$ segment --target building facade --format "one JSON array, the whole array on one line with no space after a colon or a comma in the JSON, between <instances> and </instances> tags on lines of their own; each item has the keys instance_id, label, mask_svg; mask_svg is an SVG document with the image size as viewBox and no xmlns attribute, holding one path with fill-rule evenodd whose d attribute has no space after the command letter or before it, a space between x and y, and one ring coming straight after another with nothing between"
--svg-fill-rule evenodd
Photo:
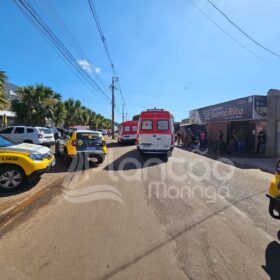
<instances>
[{"instance_id":1,"label":"building facade","mask_svg":"<svg viewBox=\"0 0 280 280\"><path fill-rule=\"evenodd\" d=\"M0 110L0 127L5 127L5 126L14 124L16 115L15 113L11 111L11 108L7 108L7 110ZM15 85L11 83L7 82L5 85L5 93L6 97L10 104L11 104L12 100L20 98L18 97L17 90L18 86Z\"/></svg>"},{"instance_id":2,"label":"building facade","mask_svg":"<svg viewBox=\"0 0 280 280\"><path fill-rule=\"evenodd\" d=\"M245 141L246 151L251 152L256 151L258 143L258 136L261 131L267 134L267 144L266 153L270 156L279 156L280 150L280 91L274 90L270 90L266 96L254 95L214 105L202 108L191 110L189 113L190 124L205 124L208 136L208 142L212 147L218 139L219 132L222 131L224 135L224 139L227 143L233 131L243 131Z\"/></svg>"},{"instance_id":3,"label":"building facade","mask_svg":"<svg viewBox=\"0 0 280 280\"><path fill-rule=\"evenodd\" d=\"M267 125L267 155L272 157L275 156L280 157L280 91L278 90L270 90L267 95L268 112Z\"/></svg>"}]
</instances>

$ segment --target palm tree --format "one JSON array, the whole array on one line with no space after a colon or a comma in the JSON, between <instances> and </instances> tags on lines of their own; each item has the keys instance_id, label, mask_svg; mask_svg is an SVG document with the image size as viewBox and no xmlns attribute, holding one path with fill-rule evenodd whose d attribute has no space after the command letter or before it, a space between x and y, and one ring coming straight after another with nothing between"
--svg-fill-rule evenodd
<instances>
[{"instance_id":1,"label":"palm tree","mask_svg":"<svg viewBox=\"0 0 280 280\"><path fill-rule=\"evenodd\" d=\"M90 116L89 121L89 125L92 129L96 129L96 118L97 114L93 111L92 110Z\"/></svg>"},{"instance_id":2,"label":"palm tree","mask_svg":"<svg viewBox=\"0 0 280 280\"><path fill-rule=\"evenodd\" d=\"M41 84L38 84L34 86L27 86L18 88L17 92L21 98L12 102L12 108L16 113L17 119L24 123L28 124L45 125L45 118L52 120L54 116L55 106L61 100L61 96L53 91L50 87L45 86Z\"/></svg>"},{"instance_id":3,"label":"palm tree","mask_svg":"<svg viewBox=\"0 0 280 280\"><path fill-rule=\"evenodd\" d=\"M66 115L65 104L60 101L54 105L52 115L52 119L56 127L64 123Z\"/></svg>"},{"instance_id":4,"label":"palm tree","mask_svg":"<svg viewBox=\"0 0 280 280\"><path fill-rule=\"evenodd\" d=\"M7 77L5 72L1 70L0 71L0 110L6 109L9 103L5 96L5 84Z\"/></svg>"}]
</instances>

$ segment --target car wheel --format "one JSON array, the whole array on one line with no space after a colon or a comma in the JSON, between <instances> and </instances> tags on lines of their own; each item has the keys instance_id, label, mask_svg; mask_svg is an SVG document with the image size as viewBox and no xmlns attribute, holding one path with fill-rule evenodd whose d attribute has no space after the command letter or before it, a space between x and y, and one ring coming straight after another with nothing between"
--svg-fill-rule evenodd
<instances>
[{"instance_id":1,"label":"car wheel","mask_svg":"<svg viewBox=\"0 0 280 280\"><path fill-rule=\"evenodd\" d=\"M0 176L0 189L3 190L7 191L16 189L22 187L26 182L26 177L22 169L16 166L14 166L10 165L12 166L7 166L1 167Z\"/></svg>"},{"instance_id":2,"label":"car wheel","mask_svg":"<svg viewBox=\"0 0 280 280\"><path fill-rule=\"evenodd\" d=\"M270 199L269 208L269 212L272 218L273 217L275 219L279 220L280 218L280 213L278 208L276 208L276 204L274 200L272 199ZM277 214L275 213L276 211L277 213Z\"/></svg>"},{"instance_id":3,"label":"car wheel","mask_svg":"<svg viewBox=\"0 0 280 280\"><path fill-rule=\"evenodd\" d=\"M71 162L71 159L68 155L67 150L64 150L64 156L63 154L64 162L65 166L70 166Z\"/></svg>"},{"instance_id":4,"label":"car wheel","mask_svg":"<svg viewBox=\"0 0 280 280\"><path fill-rule=\"evenodd\" d=\"M33 144L33 141L31 140L24 140L23 143L26 143Z\"/></svg>"}]
</instances>

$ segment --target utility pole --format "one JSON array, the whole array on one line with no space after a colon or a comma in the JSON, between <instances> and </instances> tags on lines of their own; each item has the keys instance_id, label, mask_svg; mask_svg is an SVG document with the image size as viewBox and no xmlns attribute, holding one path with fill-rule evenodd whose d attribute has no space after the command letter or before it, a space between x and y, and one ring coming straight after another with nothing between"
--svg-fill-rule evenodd
<instances>
[{"instance_id":1,"label":"utility pole","mask_svg":"<svg viewBox=\"0 0 280 280\"><path fill-rule=\"evenodd\" d=\"M111 125L112 135L112 139L116 138L115 137L115 111L114 113L115 105L115 97L114 93L115 87L115 77L112 77L112 83L111 87L112 91L112 121Z\"/></svg>"},{"instance_id":2,"label":"utility pole","mask_svg":"<svg viewBox=\"0 0 280 280\"><path fill-rule=\"evenodd\" d=\"M124 104L123 102L123 106L122 117L124 123Z\"/></svg>"}]
</instances>

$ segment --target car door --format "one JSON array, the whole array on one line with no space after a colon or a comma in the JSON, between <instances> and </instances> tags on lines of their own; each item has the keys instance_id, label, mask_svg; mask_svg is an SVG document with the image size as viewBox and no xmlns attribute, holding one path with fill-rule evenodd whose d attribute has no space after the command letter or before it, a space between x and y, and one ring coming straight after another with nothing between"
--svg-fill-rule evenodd
<instances>
[{"instance_id":1,"label":"car door","mask_svg":"<svg viewBox=\"0 0 280 280\"><path fill-rule=\"evenodd\" d=\"M9 127L4 129L3 128L0 132L0 135L2 135L6 137L8 139L12 141L13 141L13 135L12 133L15 128L13 127Z\"/></svg>"},{"instance_id":2,"label":"car door","mask_svg":"<svg viewBox=\"0 0 280 280\"><path fill-rule=\"evenodd\" d=\"M25 127L15 127L14 131L13 132L13 137L14 141L18 143L22 143L25 139L24 140L25 132Z\"/></svg>"},{"instance_id":3,"label":"car door","mask_svg":"<svg viewBox=\"0 0 280 280\"><path fill-rule=\"evenodd\" d=\"M140 129L141 133L139 135L139 141L140 149L147 150L151 150L155 149L155 140L156 136L154 132L154 119L143 119L141 120Z\"/></svg>"},{"instance_id":4,"label":"car door","mask_svg":"<svg viewBox=\"0 0 280 280\"><path fill-rule=\"evenodd\" d=\"M170 124L168 119L158 119L155 125L156 125L155 144L155 149L159 150L163 150L170 149L171 142L172 138L170 130Z\"/></svg>"}]
</instances>

